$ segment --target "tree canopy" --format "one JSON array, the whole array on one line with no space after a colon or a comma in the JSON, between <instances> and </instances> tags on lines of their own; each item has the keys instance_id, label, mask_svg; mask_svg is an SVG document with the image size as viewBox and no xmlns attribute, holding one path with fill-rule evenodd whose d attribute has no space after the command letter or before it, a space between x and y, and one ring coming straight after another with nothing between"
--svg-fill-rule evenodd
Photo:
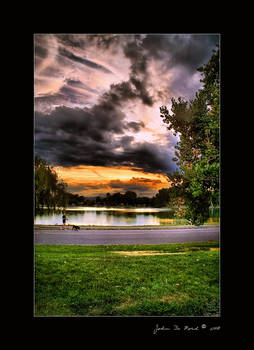
<instances>
[{"instance_id":1,"label":"tree canopy","mask_svg":"<svg viewBox=\"0 0 254 350\"><path fill-rule=\"evenodd\" d=\"M219 50L215 51L208 63L197 69L202 75L203 88L198 91L193 100L187 101L180 97L176 100L172 98L171 115L166 106L160 107L161 116L164 123L168 124L168 129L173 131L174 135L179 135L179 141L176 145L175 158L172 159L177 163L178 169L173 174L169 174L169 178L172 182L172 192L175 198L181 198L179 208L183 203L185 207L183 214L192 224L199 225L203 224L209 217L209 205L219 203L219 138L220 116L220 90L219 67Z\"/></svg>"},{"instance_id":2,"label":"tree canopy","mask_svg":"<svg viewBox=\"0 0 254 350\"><path fill-rule=\"evenodd\" d=\"M35 201L35 208L39 209L45 206L48 208L52 207L55 208L56 206L61 207L65 207L67 203L67 195L66 191L67 185L61 180L59 180L57 175L52 166L44 160L37 156L36 156L34 160L34 179Z\"/></svg>"}]
</instances>

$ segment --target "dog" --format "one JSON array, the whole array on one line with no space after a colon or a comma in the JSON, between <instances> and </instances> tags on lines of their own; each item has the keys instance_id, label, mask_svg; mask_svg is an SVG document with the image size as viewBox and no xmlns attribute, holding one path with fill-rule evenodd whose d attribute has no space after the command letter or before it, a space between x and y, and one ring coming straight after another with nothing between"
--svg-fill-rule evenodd
<instances>
[{"instance_id":1,"label":"dog","mask_svg":"<svg viewBox=\"0 0 254 350\"><path fill-rule=\"evenodd\" d=\"M80 227L76 225L73 225L72 228L72 230L77 230L75 231L80 230Z\"/></svg>"}]
</instances>

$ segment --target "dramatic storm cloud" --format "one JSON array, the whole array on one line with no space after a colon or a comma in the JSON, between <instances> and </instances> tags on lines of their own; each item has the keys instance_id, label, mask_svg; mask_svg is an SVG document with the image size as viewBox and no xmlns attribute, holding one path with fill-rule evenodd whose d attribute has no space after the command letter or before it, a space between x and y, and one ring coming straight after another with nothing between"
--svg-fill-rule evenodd
<instances>
[{"instance_id":1,"label":"dramatic storm cloud","mask_svg":"<svg viewBox=\"0 0 254 350\"><path fill-rule=\"evenodd\" d=\"M78 182L74 179L68 178L73 190L85 194L88 188L96 194L116 189L134 189L152 195L152 183L156 190L162 185L162 178L144 181L141 172L153 174L166 174L175 170L175 164L172 159L177 138L167 130L160 117L159 107L163 105L170 107L170 98L182 96L186 99L193 98L197 90L202 86L200 82L201 77L197 68L206 63L219 42L219 35L215 34L89 34L35 34L34 39L34 95L35 115L34 119L35 141L35 153L57 167L74 170L80 166L93 167L89 170L96 172L99 166L101 177L107 168L126 167L138 173L123 179L117 178L105 179L101 182Z\"/></svg>"},{"instance_id":2,"label":"dramatic storm cloud","mask_svg":"<svg viewBox=\"0 0 254 350\"><path fill-rule=\"evenodd\" d=\"M84 108L84 109L64 107L56 107L51 113L46 115L39 112L35 112L35 140L37 153L55 165L71 166L83 164L90 165L117 166L121 165L126 166L131 166L152 172L165 172L173 170L173 165L170 160L170 149L153 143L145 142L135 142L134 136L129 136L125 135L125 131L131 131L134 135L145 126L143 122L125 122L125 115L117 109L106 110L99 105L95 105L92 109ZM174 140L172 136L172 145L174 144Z\"/></svg>"}]
</instances>

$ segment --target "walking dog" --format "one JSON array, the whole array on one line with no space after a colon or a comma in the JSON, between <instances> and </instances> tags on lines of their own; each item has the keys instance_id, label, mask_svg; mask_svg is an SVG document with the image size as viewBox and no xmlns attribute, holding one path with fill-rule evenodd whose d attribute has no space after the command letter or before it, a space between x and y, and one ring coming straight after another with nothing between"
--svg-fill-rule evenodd
<instances>
[{"instance_id":1,"label":"walking dog","mask_svg":"<svg viewBox=\"0 0 254 350\"><path fill-rule=\"evenodd\" d=\"M75 231L80 230L80 227L76 225L73 225L72 230L77 230Z\"/></svg>"}]
</instances>

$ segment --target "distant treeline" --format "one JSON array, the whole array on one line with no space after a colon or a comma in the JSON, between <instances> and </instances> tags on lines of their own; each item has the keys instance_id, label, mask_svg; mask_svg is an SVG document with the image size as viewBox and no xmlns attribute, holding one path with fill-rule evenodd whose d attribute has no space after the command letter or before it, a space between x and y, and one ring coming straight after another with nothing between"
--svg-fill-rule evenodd
<instances>
[{"instance_id":1,"label":"distant treeline","mask_svg":"<svg viewBox=\"0 0 254 350\"><path fill-rule=\"evenodd\" d=\"M132 191L126 191L124 195L119 192L113 194L107 193L106 197L102 197L98 196L94 199L85 198L84 196L68 193L68 204L71 205L94 206L131 206L154 207L161 207L168 206L170 201L170 189L166 188L160 190L153 198L143 196L139 198L136 193Z\"/></svg>"},{"instance_id":2,"label":"distant treeline","mask_svg":"<svg viewBox=\"0 0 254 350\"><path fill-rule=\"evenodd\" d=\"M138 197L136 193L132 191L128 191L124 194L118 193L111 194L107 193L106 197L96 197L95 199L87 198L81 195L71 193L67 191L67 184L63 181L58 179L58 177L52 166L44 160L36 156L34 164L34 175L35 209L41 209L45 207L49 209L52 208L63 208L74 205L79 206L131 206L154 207L161 207L168 206L170 201L170 196L171 190L168 188L161 189L155 196L151 198L142 196L143 197Z\"/></svg>"}]
</instances>

